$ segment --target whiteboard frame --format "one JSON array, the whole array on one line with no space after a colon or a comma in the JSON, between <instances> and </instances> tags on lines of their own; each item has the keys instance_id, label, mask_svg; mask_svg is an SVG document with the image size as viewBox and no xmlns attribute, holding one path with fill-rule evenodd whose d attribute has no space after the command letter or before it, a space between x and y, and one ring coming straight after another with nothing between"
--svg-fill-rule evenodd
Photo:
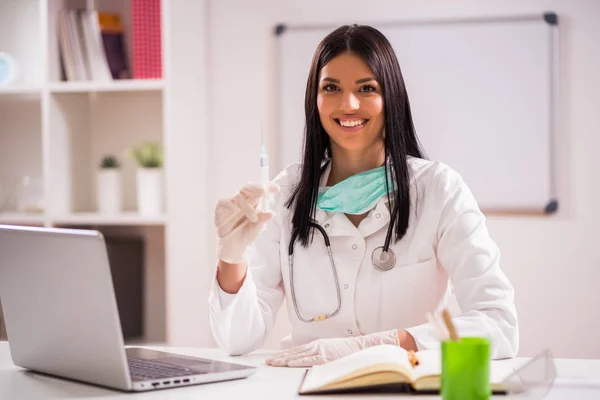
<instances>
[{"instance_id":1,"label":"whiteboard frame","mask_svg":"<svg viewBox=\"0 0 600 400\"><path fill-rule=\"evenodd\" d=\"M549 87L549 119L548 123L549 129L549 155L550 197L546 206L542 209L519 208L501 209L481 209L486 215L547 215L557 213L559 206L556 178L556 144L559 122L558 116L559 104L559 87L560 82L559 65L560 61L559 52L559 15L553 11L548 11L541 13L515 14L511 15L423 19L405 19L382 21L370 21L356 22L362 25L368 25L380 27L416 26L444 24L493 23L514 22L545 21L549 27L548 31L549 39L549 74L550 78ZM344 23L332 24L289 24L281 23L276 25L273 30L276 39L280 38L284 33L290 30L298 31L321 30L325 29L333 30ZM275 124L277 131L281 131L284 123L281 119L282 111L281 93L277 91L275 100L276 108L276 119ZM276 64L281 60L279 44L277 42L275 53L275 77L280 83L281 71ZM274 143L280 155L284 143L279 135Z\"/></svg>"}]
</instances>

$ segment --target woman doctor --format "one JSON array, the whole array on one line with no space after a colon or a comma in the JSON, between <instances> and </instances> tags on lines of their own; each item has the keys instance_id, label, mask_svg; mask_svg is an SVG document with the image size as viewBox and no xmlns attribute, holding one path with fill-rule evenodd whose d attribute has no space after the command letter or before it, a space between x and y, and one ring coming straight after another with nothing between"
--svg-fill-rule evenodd
<instances>
[{"instance_id":1,"label":"woman doctor","mask_svg":"<svg viewBox=\"0 0 600 400\"><path fill-rule=\"evenodd\" d=\"M513 357L518 351L518 327L512 286L499 266L499 249L488 234L484 217L471 193L457 172L439 162L425 160L418 144L405 85L396 56L388 40L373 27L344 25L327 36L317 47L309 73L305 99L306 127L302 162L286 167L268 188L255 184L245 185L235 197L219 201L214 214L219 239L218 266L209 298L211 327L216 342L234 356L258 349L269 333L285 298L292 334L282 344L286 350L266 361L272 366L309 366L327 362L373 345L392 344L417 351L440 345L433 328L426 320L425 314L445 306L452 285L461 311L453 320L461 336L487 336L491 341L493 358ZM263 211L257 204L266 195L271 201L271 211Z\"/></svg>"}]
</instances>

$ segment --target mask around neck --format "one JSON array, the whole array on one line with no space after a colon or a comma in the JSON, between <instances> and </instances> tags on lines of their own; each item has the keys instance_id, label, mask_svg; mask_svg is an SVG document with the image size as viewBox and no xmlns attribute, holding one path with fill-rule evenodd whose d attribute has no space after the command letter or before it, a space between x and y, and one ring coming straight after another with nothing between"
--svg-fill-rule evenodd
<instances>
[{"instance_id":1,"label":"mask around neck","mask_svg":"<svg viewBox=\"0 0 600 400\"><path fill-rule=\"evenodd\" d=\"M369 211L374 208L381 198L388 193L394 191L396 187L390 176L388 182L389 191L385 187L386 174L385 165L377 168L373 169L351 176L331 187L320 187L317 202L317 207L325 211L329 211L355 215L359 215Z\"/></svg>"}]
</instances>

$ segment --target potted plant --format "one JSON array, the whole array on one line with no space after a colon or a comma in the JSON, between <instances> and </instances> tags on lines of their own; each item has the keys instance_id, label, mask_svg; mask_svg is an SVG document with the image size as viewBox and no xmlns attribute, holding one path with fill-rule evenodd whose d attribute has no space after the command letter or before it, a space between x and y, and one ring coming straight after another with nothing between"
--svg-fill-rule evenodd
<instances>
[{"instance_id":1,"label":"potted plant","mask_svg":"<svg viewBox=\"0 0 600 400\"><path fill-rule=\"evenodd\" d=\"M121 174L119 162L115 156L111 155L107 155L102 158L97 175L97 206L100 213L114 214L120 212L122 208L121 183Z\"/></svg>"},{"instance_id":2,"label":"potted plant","mask_svg":"<svg viewBox=\"0 0 600 400\"><path fill-rule=\"evenodd\" d=\"M138 212L143 215L155 215L163 212L163 152L160 144L153 142L146 142L133 148L131 152L138 165L136 176L137 180L137 198Z\"/></svg>"}]
</instances>

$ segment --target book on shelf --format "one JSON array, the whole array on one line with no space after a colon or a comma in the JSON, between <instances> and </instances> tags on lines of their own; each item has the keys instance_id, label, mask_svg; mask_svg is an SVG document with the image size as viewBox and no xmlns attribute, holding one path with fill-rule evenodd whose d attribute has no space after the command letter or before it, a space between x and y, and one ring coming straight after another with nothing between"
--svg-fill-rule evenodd
<instances>
[{"instance_id":1,"label":"book on shelf","mask_svg":"<svg viewBox=\"0 0 600 400\"><path fill-rule=\"evenodd\" d=\"M64 81L86 81L107 82L120 79L131 79L131 74L125 46L124 30L120 15L116 13L87 9L64 9L60 11L58 23L58 32L60 58Z\"/></svg>"},{"instance_id":2,"label":"book on shelf","mask_svg":"<svg viewBox=\"0 0 600 400\"><path fill-rule=\"evenodd\" d=\"M110 71L113 79L127 79L131 78L125 51L124 34L123 26L121 22L120 17L117 13L112 13L98 12L98 20L100 25L101 35Z\"/></svg>"}]
</instances>

